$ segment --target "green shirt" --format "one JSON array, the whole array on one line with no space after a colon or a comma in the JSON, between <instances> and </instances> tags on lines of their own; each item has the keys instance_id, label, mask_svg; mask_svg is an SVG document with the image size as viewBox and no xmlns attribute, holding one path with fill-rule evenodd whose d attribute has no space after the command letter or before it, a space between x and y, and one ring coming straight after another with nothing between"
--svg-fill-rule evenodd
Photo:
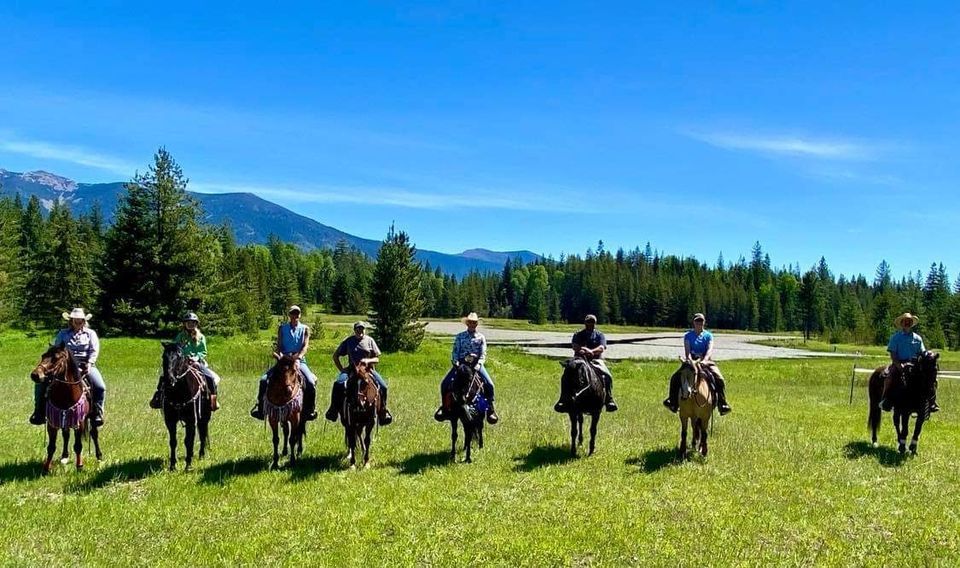
<instances>
[{"instance_id":1,"label":"green shirt","mask_svg":"<svg viewBox=\"0 0 960 568\"><path fill-rule=\"evenodd\" d=\"M185 355L198 358L205 361L207 354L207 349L205 337L201 332L197 331L197 339L195 340L185 331L180 331L175 338L174 341L180 345Z\"/></svg>"}]
</instances>

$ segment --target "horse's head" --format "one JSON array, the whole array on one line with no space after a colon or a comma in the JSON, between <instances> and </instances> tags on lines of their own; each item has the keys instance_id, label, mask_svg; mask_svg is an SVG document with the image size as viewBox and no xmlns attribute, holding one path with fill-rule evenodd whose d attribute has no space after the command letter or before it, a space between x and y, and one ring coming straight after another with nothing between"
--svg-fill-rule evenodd
<instances>
[{"instance_id":1,"label":"horse's head","mask_svg":"<svg viewBox=\"0 0 960 568\"><path fill-rule=\"evenodd\" d=\"M941 354L931 351L923 351L913 363L909 364L909 368L905 368L904 376L908 386L918 389L922 392L932 392L937 376L939 369L938 361Z\"/></svg>"},{"instance_id":2,"label":"horse's head","mask_svg":"<svg viewBox=\"0 0 960 568\"><path fill-rule=\"evenodd\" d=\"M568 385L574 387L580 387L585 386L588 382L587 371L586 367L587 363L582 359L578 358L574 358L559 362L563 369L561 379L561 385Z\"/></svg>"},{"instance_id":3,"label":"horse's head","mask_svg":"<svg viewBox=\"0 0 960 568\"><path fill-rule=\"evenodd\" d=\"M297 361L289 357L284 357L279 358L270 377L272 379L279 380L281 384L288 385L294 385L298 381L299 365Z\"/></svg>"},{"instance_id":4,"label":"horse's head","mask_svg":"<svg viewBox=\"0 0 960 568\"><path fill-rule=\"evenodd\" d=\"M173 387L184 374L186 366L189 364L188 359L184 354L181 346L175 342L163 342L162 365L162 381L166 387Z\"/></svg>"},{"instance_id":5,"label":"horse's head","mask_svg":"<svg viewBox=\"0 0 960 568\"><path fill-rule=\"evenodd\" d=\"M455 372L452 389L455 395L461 396L465 396L474 380L477 371L473 366L462 361L457 367Z\"/></svg>"},{"instance_id":6,"label":"horse's head","mask_svg":"<svg viewBox=\"0 0 960 568\"><path fill-rule=\"evenodd\" d=\"M689 395L696 387L698 381L701 376L701 365L699 360L693 359L681 358L680 378L681 384L681 392Z\"/></svg>"},{"instance_id":7,"label":"horse's head","mask_svg":"<svg viewBox=\"0 0 960 568\"><path fill-rule=\"evenodd\" d=\"M42 355L38 364L30 374L32 380L37 383L44 383L53 378L60 377L64 377L70 369L78 373L76 365L69 351L63 346L52 346Z\"/></svg>"},{"instance_id":8,"label":"horse's head","mask_svg":"<svg viewBox=\"0 0 960 568\"><path fill-rule=\"evenodd\" d=\"M379 390L374 379L372 370L368 364L362 363L357 363L351 367L350 378L355 382L356 388L356 404L361 408L376 408L379 404Z\"/></svg>"}]
</instances>

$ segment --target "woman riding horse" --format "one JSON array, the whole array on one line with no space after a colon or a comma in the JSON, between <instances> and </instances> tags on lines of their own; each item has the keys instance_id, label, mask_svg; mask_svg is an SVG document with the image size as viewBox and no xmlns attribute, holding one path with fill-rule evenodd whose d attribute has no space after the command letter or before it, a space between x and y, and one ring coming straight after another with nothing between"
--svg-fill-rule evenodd
<instances>
[{"instance_id":1,"label":"woman riding horse","mask_svg":"<svg viewBox=\"0 0 960 568\"><path fill-rule=\"evenodd\" d=\"M70 313L63 312L62 317L69 322L69 326L59 331L53 342L53 347L67 347L80 369L81 374L89 384L93 404L90 410L90 419L92 424L100 428L104 423L104 407L106 387L104 380L96 365L99 355L99 337L86 323L92 316L79 307L74 307ZM38 383L34 389L34 411L29 420L30 424L41 425L46 422L45 409L47 394L45 388Z\"/></svg>"},{"instance_id":2,"label":"woman riding horse","mask_svg":"<svg viewBox=\"0 0 960 568\"><path fill-rule=\"evenodd\" d=\"M725 415L732 410L726 399L725 392L725 381L716 363L712 360L713 354L713 334L705 329L705 316L701 313L695 313L693 319L693 328L684 335L684 361L699 360L706 377L712 382L711 386L717 394L718 403L717 407L721 415ZM670 378L669 397L663 401L663 405L672 412L676 413L679 407L680 369Z\"/></svg>"},{"instance_id":3,"label":"woman riding horse","mask_svg":"<svg viewBox=\"0 0 960 568\"><path fill-rule=\"evenodd\" d=\"M174 342L180 346L184 355L188 357L198 368L200 372L204 377L207 389L210 394L210 408L212 412L219 409L217 395L220 378L210 367L206 361L207 353L206 339L198 327L199 323L198 315L190 311L182 319L182 330L174 337ZM150 407L156 409L162 408L162 399L161 392L162 376L157 385L157 389L150 402Z\"/></svg>"},{"instance_id":4,"label":"woman riding horse","mask_svg":"<svg viewBox=\"0 0 960 568\"><path fill-rule=\"evenodd\" d=\"M184 443L186 452L185 461L185 472L192 468L194 441L198 433L200 438L199 457L204 457L208 440L208 427L211 416L210 400L203 386L205 380L195 361L187 355L179 343L163 343L164 349L162 357L161 394L160 398L164 421L168 431L170 452L169 470L173 471L176 467L177 432L178 424L183 423L185 434Z\"/></svg>"}]
</instances>

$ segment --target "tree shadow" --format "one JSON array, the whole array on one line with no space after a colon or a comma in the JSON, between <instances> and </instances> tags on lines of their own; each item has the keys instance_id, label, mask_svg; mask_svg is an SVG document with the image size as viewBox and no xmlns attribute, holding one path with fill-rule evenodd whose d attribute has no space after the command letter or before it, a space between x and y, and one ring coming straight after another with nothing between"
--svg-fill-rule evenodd
<instances>
[{"instance_id":1,"label":"tree shadow","mask_svg":"<svg viewBox=\"0 0 960 568\"><path fill-rule=\"evenodd\" d=\"M267 457L243 457L245 458L236 459L221 463L204 469L201 477L200 482L206 484L224 485L230 478L234 477L254 475L269 469L270 461Z\"/></svg>"},{"instance_id":2,"label":"tree shadow","mask_svg":"<svg viewBox=\"0 0 960 568\"><path fill-rule=\"evenodd\" d=\"M870 442L864 441L855 441L849 443L844 446L844 452L847 459L855 460L865 456L872 456L876 458L879 464L885 467L900 467L906 460L909 454L901 454L893 448L882 446L874 447Z\"/></svg>"},{"instance_id":3,"label":"tree shadow","mask_svg":"<svg viewBox=\"0 0 960 568\"><path fill-rule=\"evenodd\" d=\"M632 466L638 466L644 473L649 474L654 473L662 469L678 463L677 452L676 448L670 447L663 447L645 452L642 456L627 459L625 463Z\"/></svg>"},{"instance_id":4,"label":"tree shadow","mask_svg":"<svg viewBox=\"0 0 960 568\"><path fill-rule=\"evenodd\" d=\"M313 456L301 457L292 468L289 468L291 472L291 481L298 482L304 481L318 475L323 472L332 471L341 469L342 460L340 455L331 455Z\"/></svg>"},{"instance_id":5,"label":"tree shadow","mask_svg":"<svg viewBox=\"0 0 960 568\"><path fill-rule=\"evenodd\" d=\"M517 462L514 468L515 472L531 472L539 468L561 464L577 459L571 453L569 447L565 446L535 446L528 454L514 457L514 461Z\"/></svg>"},{"instance_id":6,"label":"tree shadow","mask_svg":"<svg viewBox=\"0 0 960 568\"><path fill-rule=\"evenodd\" d=\"M450 458L449 451L437 451L433 452L416 454L402 461L389 464L396 468L400 474L407 475L417 475L422 473L426 470L434 467L438 467L450 464L455 462Z\"/></svg>"},{"instance_id":7,"label":"tree shadow","mask_svg":"<svg viewBox=\"0 0 960 568\"><path fill-rule=\"evenodd\" d=\"M69 488L70 491L85 493L101 488L113 483L121 483L137 481L148 477L163 470L164 464L160 458L141 458L134 460L110 465L96 471L91 478L79 482Z\"/></svg>"},{"instance_id":8,"label":"tree shadow","mask_svg":"<svg viewBox=\"0 0 960 568\"><path fill-rule=\"evenodd\" d=\"M35 479L42 476L42 462L38 460L34 461L18 461L10 462L0 465L0 486L9 483L20 481Z\"/></svg>"}]
</instances>

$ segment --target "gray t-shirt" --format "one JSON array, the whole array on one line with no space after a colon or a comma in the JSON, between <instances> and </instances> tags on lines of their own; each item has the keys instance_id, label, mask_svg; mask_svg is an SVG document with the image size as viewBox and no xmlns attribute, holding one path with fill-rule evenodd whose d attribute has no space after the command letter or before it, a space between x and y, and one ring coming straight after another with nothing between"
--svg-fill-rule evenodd
<instances>
[{"instance_id":1,"label":"gray t-shirt","mask_svg":"<svg viewBox=\"0 0 960 568\"><path fill-rule=\"evenodd\" d=\"M372 337L365 335L361 338L357 338L355 334L344 340L339 346L336 352L336 356L348 356L351 364L356 365L361 359L368 358L379 357L381 353L375 341Z\"/></svg>"}]
</instances>

